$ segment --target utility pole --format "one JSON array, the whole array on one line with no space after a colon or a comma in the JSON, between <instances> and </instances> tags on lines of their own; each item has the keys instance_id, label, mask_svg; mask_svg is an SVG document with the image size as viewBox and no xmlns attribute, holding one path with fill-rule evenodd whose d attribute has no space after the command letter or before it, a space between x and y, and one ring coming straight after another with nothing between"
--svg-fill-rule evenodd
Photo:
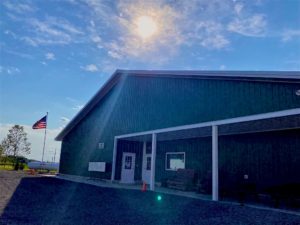
<instances>
[{"instance_id":1,"label":"utility pole","mask_svg":"<svg viewBox=\"0 0 300 225\"><path fill-rule=\"evenodd\" d=\"M54 164L55 162L56 153L56 149L55 147L54 158Z\"/></svg>"}]
</instances>

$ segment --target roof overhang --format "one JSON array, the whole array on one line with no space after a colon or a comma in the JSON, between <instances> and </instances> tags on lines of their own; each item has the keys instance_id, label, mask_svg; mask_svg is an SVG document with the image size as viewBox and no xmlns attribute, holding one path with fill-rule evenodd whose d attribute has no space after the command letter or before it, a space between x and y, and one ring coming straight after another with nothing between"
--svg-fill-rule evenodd
<instances>
[{"instance_id":1,"label":"roof overhang","mask_svg":"<svg viewBox=\"0 0 300 225\"><path fill-rule=\"evenodd\" d=\"M151 141L152 134L157 134L157 141L163 141L174 140L191 138L202 137L206 137L211 136L212 130L212 126L219 126L219 136L250 133L265 132L284 130L295 129L300 129L300 108L286 110L266 113L253 115L220 120L173 127L166 128L134 133L115 136L115 138L119 140L140 141Z\"/></svg>"}]
</instances>

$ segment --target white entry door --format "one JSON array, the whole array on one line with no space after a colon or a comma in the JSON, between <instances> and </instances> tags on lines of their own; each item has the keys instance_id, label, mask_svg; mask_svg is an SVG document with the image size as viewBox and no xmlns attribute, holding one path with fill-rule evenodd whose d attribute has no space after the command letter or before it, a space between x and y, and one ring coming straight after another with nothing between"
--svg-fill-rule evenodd
<instances>
[{"instance_id":1,"label":"white entry door","mask_svg":"<svg viewBox=\"0 0 300 225\"><path fill-rule=\"evenodd\" d=\"M142 181L146 183L146 184L150 184L151 174L151 148L149 153L149 150L147 155L147 144L148 143L144 142L143 149L143 154L142 171Z\"/></svg>"},{"instance_id":2,"label":"white entry door","mask_svg":"<svg viewBox=\"0 0 300 225\"><path fill-rule=\"evenodd\" d=\"M135 159L136 155L137 154L133 153L124 152L122 158L122 162L121 179L121 183L134 183L134 179L135 163Z\"/></svg>"},{"instance_id":3,"label":"white entry door","mask_svg":"<svg viewBox=\"0 0 300 225\"><path fill-rule=\"evenodd\" d=\"M151 154L144 154L143 157L142 175L142 179L146 184L150 184L151 174Z\"/></svg>"}]
</instances>

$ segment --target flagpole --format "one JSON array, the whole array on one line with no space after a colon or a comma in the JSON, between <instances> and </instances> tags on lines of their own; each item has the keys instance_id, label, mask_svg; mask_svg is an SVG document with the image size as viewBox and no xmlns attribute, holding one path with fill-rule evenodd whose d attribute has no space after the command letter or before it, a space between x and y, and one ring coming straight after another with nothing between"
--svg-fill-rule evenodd
<instances>
[{"instance_id":1,"label":"flagpole","mask_svg":"<svg viewBox=\"0 0 300 225\"><path fill-rule=\"evenodd\" d=\"M42 157L42 164L44 161L44 155L45 145L46 139L47 127L48 113L47 111L46 118L46 124L44 138L43 150Z\"/></svg>"}]
</instances>

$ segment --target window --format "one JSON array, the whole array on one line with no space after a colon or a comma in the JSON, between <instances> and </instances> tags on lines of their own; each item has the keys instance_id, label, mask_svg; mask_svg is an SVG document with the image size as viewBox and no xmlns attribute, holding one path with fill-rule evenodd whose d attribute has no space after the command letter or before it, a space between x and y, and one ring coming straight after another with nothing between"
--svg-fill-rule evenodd
<instances>
[{"instance_id":1,"label":"window","mask_svg":"<svg viewBox=\"0 0 300 225\"><path fill-rule=\"evenodd\" d=\"M131 169L132 167L132 156L125 156L125 168L123 169Z\"/></svg>"},{"instance_id":2,"label":"window","mask_svg":"<svg viewBox=\"0 0 300 225\"><path fill-rule=\"evenodd\" d=\"M152 152L152 142L147 142L146 145L146 154L151 154Z\"/></svg>"},{"instance_id":3,"label":"window","mask_svg":"<svg viewBox=\"0 0 300 225\"><path fill-rule=\"evenodd\" d=\"M150 156L146 158L146 170L151 170L151 156Z\"/></svg>"},{"instance_id":4,"label":"window","mask_svg":"<svg viewBox=\"0 0 300 225\"><path fill-rule=\"evenodd\" d=\"M172 170L183 169L185 168L185 152L167 152L166 155L166 164L165 169L168 170Z\"/></svg>"}]
</instances>

